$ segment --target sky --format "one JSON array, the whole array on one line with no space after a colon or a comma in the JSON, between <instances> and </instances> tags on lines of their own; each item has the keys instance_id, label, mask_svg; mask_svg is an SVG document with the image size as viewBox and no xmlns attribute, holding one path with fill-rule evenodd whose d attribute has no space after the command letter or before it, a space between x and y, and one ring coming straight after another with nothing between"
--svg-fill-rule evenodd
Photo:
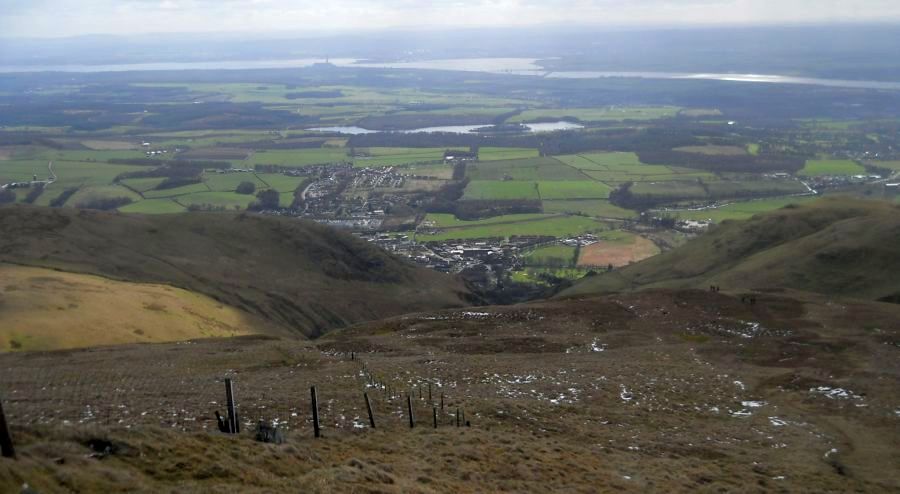
<instances>
[{"instance_id":1,"label":"sky","mask_svg":"<svg viewBox=\"0 0 900 494\"><path fill-rule=\"evenodd\" d=\"M734 25L830 23L900 22L900 0L429 0L23 0L0 0L0 37L61 37L94 34L191 33L215 32L320 34L330 32L368 30L375 31L393 28L430 29L465 27L511 27L576 24L580 26L615 27L650 27L700 25Z\"/></svg>"}]
</instances>

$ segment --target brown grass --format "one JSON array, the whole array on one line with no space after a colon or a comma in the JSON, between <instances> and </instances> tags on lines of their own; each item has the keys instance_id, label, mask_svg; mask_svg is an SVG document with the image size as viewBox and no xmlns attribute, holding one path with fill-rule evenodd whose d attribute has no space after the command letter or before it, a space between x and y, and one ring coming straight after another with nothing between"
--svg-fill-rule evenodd
<instances>
[{"instance_id":1,"label":"brown grass","mask_svg":"<svg viewBox=\"0 0 900 494\"><path fill-rule=\"evenodd\" d=\"M59 272L48 269L0 264L0 277L7 285L0 295L0 352L12 350L48 350L140 342L162 342L250 334L259 322L236 309L222 305L208 297L184 290L163 285L120 282L96 276Z\"/></svg>"},{"instance_id":2,"label":"brown grass","mask_svg":"<svg viewBox=\"0 0 900 494\"><path fill-rule=\"evenodd\" d=\"M515 306L421 313L349 328L312 343L255 337L205 340L186 344L130 345L89 350L0 355L0 387L21 459L0 462L0 491L17 492L25 481L40 491L234 492L728 492L765 491L806 492L892 492L900 488L896 467L898 371L895 348L882 341L899 336L896 326L878 334L863 328L898 320L900 307L798 294L758 294L753 306L725 294L700 291L649 291L633 294ZM216 433L212 412L223 407L222 377L233 376L245 431L237 438ZM252 441L252 424L278 418L287 433L286 445L264 445ZM830 354L772 367L770 355L813 344ZM312 438L308 392L309 385L318 385L324 438ZM809 392L809 386L843 387L865 397L838 401ZM430 426L429 382L436 406L443 392L446 406L437 431ZM378 429L365 427L364 389L373 400ZM410 431L403 409L410 390L420 426ZM92 438L112 441L113 453L103 457L88 446ZM453 414L462 407L473 427L456 429ZM761 324L751 338L737 335L749 321ZM853 321L838 316L843 306L855 316ZM357 360L339 352L353 349ZM756 408L744 401L765 402Z\"/></svg>"}]
</instances>

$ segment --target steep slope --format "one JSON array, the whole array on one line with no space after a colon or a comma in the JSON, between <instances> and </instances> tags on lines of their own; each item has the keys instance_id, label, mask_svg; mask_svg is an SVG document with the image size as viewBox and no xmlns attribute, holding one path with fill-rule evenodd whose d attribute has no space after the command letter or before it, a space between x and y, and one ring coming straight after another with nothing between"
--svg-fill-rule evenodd
<instances>
[{"instance_id":1,"label":"steep slope","mask_svg":"<svg viewBox=\"0 0 900 494\"><path fill-rule=\"evenodd\" d=\"M756 289L787 288L876 300L900 301L900 208L889 203L842 198L827 198L802 207L791 206L744 221L727 221L708 233L677 249L618 271L585 279L560 295L565 296L612 292L651 287L702 287L718 285L726 289Z\"/></svg>"},{"instance_id":2,"label":"steep slope","mask_svg":"<svg viewBox=\"0 0 900 494\"><path fill-rule=\"evenodd\" d=\"M203 338L247 335L256 332L271 332L277 330L265 321L218 302L206 296L166 285L123 282L92 275L61 272L49 269L0 264L0 352L68 349L93 346L133 343L153 343L179 341Z\"/></svg>"},{"instance_id":3,"label":"steep slope","mask_svg":"<svg viewBox=\"0 0 900 494\"><path fill-rule=\"evenodd\" d=\"M0 209L0 262L46 267L79 273L95 274L117 280L168 284L207 295L216 300L308 336L317 336L331 329L353 323L413 311L466 305L467 290L454 278L414 266L348 234L307 221L245 214L190 214L151 216L17 206Z\"/></svg>"}]
</instances>

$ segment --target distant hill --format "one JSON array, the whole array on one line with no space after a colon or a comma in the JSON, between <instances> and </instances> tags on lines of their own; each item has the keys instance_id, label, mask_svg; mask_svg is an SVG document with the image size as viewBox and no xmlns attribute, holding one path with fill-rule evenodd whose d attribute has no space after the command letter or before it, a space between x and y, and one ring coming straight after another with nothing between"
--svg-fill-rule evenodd
<instances>
[{"instance_id":1,"label":"distant hill","mask_svg":"<svg viewBox=\"0 0 900 494\"><path fill-rule=\"evenodd\" d=\"M884 202L835 197L827 198L802 206L790 206L743 221L726 221L709 232L677 249L617 271L586 278L562 293L560 297L657 287L706 287L717 284L723 289L756 289L787 288L874 300L900 302L900 207Z\"/></svg>"},{"instance_id":2,"label":"distant hill","mask_svg":"<svg viewBox=\"0 0 900 494\"><path fill-rule=\"evenodd\" d=\"M464 306L470 294L460 280L415 266L353 236L304 220L247 214L213 213L148 216L81 210L13 206L0 209L0 262L43 267L134 282L167 284L199 293L299 334L313 337L349 324L415 311Z\"/></svg>"}]
</instances>

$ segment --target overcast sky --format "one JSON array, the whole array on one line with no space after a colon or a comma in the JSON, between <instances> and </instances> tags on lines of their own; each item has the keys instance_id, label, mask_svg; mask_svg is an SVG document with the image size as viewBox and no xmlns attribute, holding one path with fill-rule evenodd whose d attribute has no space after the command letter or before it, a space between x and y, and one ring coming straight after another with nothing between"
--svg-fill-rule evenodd
<instances>
[{"instance_id":1,"label":"overcast sky","mask_svg":"<svg viewBox=\"0 0 900 494\"><path fill-rule=\"evenodd\" d=\"M0 0L0 36L33 37L53 37L92 34L126 34L168 32L254 32L290 31L298 34L327 31L368 29L512 26L576 23L580 25L613 26L660 26L706 24L758 24L856 22L900 22L900 0L429 0L18 0Z\"/></svg>"}]
</instances>

